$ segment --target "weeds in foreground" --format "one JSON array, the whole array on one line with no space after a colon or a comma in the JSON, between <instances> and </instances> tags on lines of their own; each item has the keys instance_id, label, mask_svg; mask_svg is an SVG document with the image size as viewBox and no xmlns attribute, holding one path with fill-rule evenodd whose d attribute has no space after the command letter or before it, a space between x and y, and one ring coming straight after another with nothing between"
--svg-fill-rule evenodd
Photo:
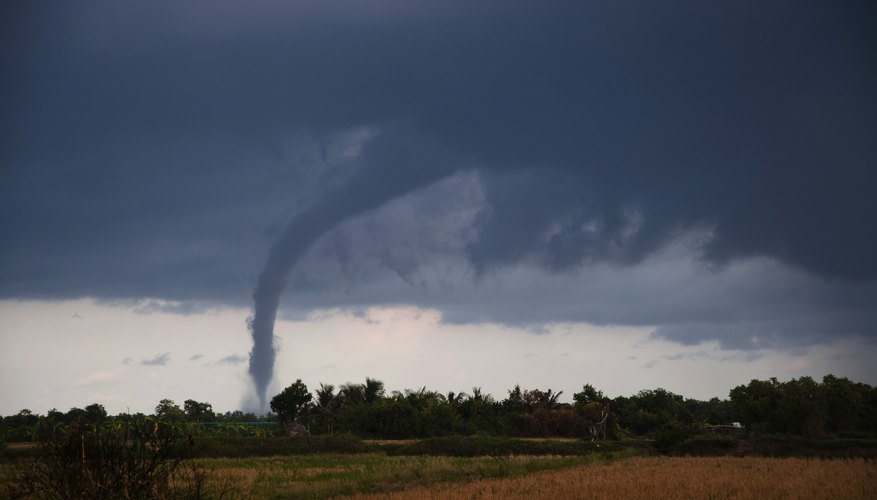
<instances>
[{"instance_id":1,"label":"weeds in foreground","mask_svg":"<svg viewBox=\"0 0 877 500\"><path fill-rule=\"evenodd\" d=\"M67 425L48 421L43 422L34 430L39 450L34 458L20 461L15 465L13 482L5 492L12 498L78 498L101 499L132 498L145 499L182 498L201 498L206 480L205 471L189 456L194 441L184 426L169 424L152 418L95 422L81 418ZM221 486L219 493L226 492Z\"/></svg>"}]
</instances>

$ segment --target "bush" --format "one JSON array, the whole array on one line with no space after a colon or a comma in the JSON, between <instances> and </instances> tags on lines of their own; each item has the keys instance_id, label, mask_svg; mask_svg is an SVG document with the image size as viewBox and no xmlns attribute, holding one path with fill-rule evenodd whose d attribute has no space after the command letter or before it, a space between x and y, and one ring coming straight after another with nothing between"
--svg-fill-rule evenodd
<instances>
[{"instance_id":1,"label":"bush","mask_svg":"<svg viewBox=\"0 0 877 500\"><path fill-rule=\"evenodd\" d=\"M523 414L518 423L518 432L519 436L536 437L580 437L588 435L588 428L590 421L573 409L569 408L551 409L543 409L539 408L531 413Z\"/></svg>"},{"instance_id":2,"label":"bush","mask_svg":"<svg viewBox=\"0 0 877 500\"><path fill-rule=\"evenodd\" d=\"M733 453L737 442L734 438L717 436L696 436L680 442L670 447L671 454L676 455L707 456L721 456L728 455Z\"/></svg>"},{"instance_id":3,"label":"bush","mask_svg":"<svg viewBox=\"0 0 877 500\"><path fill-rule=\"evenodd\" d=\"M847 439L811 440L798 437L762 436L751 441L752 448L755 455L785 457L789 456L806 457L833 457L837 458L850 457L877 458L877 440L871 439Z\"/></svg>"},{"instance_id":4,"label":"bush","mask_svg":"<svg viewBox=\"0 0 877 500\"><path fill-rule=\"evenodd\" d=\"M205 475L188 456L193 442L185 429L152 419L145 419L98 423L79 419L69 424L60 424L44 420L37 427L38 454L36 458L20 462L17 467L16 482L9 492L11 497L68 498L106 499L111 498L197 498L201 496Z\"/></svg>"},{"instance_id":5,"label":"bush","mask_svg":"<svg viewBox=\"0 0 877 500\"><path fill-rule=\"evenodd\" d=\"M194 449L194 455L200 458L214 458L218 457L237 458L260 456L287 455L305 455L326 453L349 454L363 453L369 451L368 447L358 437L348 434L340 434L331 436L291 437L267 437L263 438L218 436L202 439Z\"/></svg>"},{"instance_id":6,"label":"bush","mask_svg":"<svg viewBox=\"0 0 877 500\"><path fill-rule=\"evenodd\" d=\"M393 446L381 446L388 455L464 456L462 457L481 456L533 455L551 455L572 456L587 455L595 453L606 453L623 450L626 446L616 442L579 440L575 441L536 440L494 437L478 437L448 436L446 437L426 439L420 441Z\"/></svg>"},{"instance_id":7,"label":"bush","mask_svg":"<svg viewBox=\"0 0 877 500\"><path fill-rule=\"evenodd\" d=\"M694 435L693 429L689 426L677 423L670 423L663 426L654 432L654 445L656 449L663 451L669 451L671 447L683 442Z\"/></svg>"}]
</instances>

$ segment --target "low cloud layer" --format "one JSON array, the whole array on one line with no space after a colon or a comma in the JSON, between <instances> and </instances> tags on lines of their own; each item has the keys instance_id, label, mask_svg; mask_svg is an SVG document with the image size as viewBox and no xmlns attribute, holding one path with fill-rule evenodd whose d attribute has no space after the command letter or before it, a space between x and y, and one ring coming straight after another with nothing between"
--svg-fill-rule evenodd
<instances>
[{"instance_id":1,"label":"low cloud layer","mask_svg":"<svg viewBox=\"0 0 877 500\"><path fill-rule=\"evenodd\" d=\"M226 356L216 361L215 365L219 366L228 365L240 365L245 363L250 359L246 356L241 354L231 354L233 355Z\"/></svg>"},{"instance_id":2,"label":"low cloud layer","mask_svg":"<svg viewBox=\"0 0 877 500\"><path fill-rule=\"evenodd\" d=\"M168 364L170 360L170 353L159 353L152 357L142 360L141 363L142 365L153 366L164 366Z\"/></svg>"},{"instance_id":3,"label":"low cloud layer","mask_svg":"<svg viewBox=\"0 0 877 500\"><path fill-rule=\"evenodd\" d=\"M248 305L268 253L294 216L328 201L340 218L309 247L291 277L280 311L290 317L322 308L406 304L439 309L447 323L493 322L532 326L571 321L656 327L655 336L691 345L709 339L740 348L814 345L838 336L877 337L877 239L875 181L877 118L874 6L871 2L721 3L581 2L550 7L521 2L443 2L431 5L379 1L365 9L359 2L279 3L245 7L229 2L196 2L119 6L102 2L4 7L0 134L0 298L96 298L109 301L151 299L142 311Z\"/></svg>"}]
</instances>

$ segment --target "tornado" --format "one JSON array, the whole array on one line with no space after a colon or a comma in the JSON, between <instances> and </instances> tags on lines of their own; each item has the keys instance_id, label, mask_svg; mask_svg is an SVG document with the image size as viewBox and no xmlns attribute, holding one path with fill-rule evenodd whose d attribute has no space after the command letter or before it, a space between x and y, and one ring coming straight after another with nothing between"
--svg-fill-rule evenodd
<instances>
[{"instance_id":1,"label":"tornado","mask_svg":"<svg viewBox=\"0 0 877 500\"><path fill-rule=\"evenodd\" d=\"M433 183L456 170L446 151L435 143L413 135L409 132L384 132L371 139L363 148L357 160L362 163L356 172L345 184L321 197L293 218L270 248L266 263L259 276L253 295L254 309L249 324L253 345L250 355L249 373L262 411L266 411L267 391L273 377L276 355L274 328L281 295L287 286L290 274L300 260L319 238L346 220L377 208L393 199Z\"/></svg>"}]
</instances>

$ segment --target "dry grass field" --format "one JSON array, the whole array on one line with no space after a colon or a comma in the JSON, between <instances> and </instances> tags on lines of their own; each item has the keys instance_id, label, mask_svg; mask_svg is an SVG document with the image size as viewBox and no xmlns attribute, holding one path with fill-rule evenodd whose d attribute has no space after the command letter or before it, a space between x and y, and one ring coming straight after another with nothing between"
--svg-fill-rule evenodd
<instances>
[{"instance_id":1,"label":"dry grass field","mask_svg":"<svg viewBox=\"0 0 877 500\"><path fill-rule=\"evenodd\" d=\"M709 458L635 457L606 463L599 463L563 470L540 472L521 477L479 480L465 483L442 483L390 493L359 495L353 498L384 499L417 498L467 499L472 498L616 498L620 499L689 498L718 499L877 499L877 463L860 459L828 460L788 458L720 457Z\"/></svg>"},{"instance_id":2,"label":"dry grass field","mask_svg":"<svg viewBox=\"0 0 877 500\"><path fill-rule=\"evenodd\" d=\"M205 497L233 499L292 498L359 498L378 499L417 498L620 498L628 499L683 498L725 499L739 498L780 499L784 498L877 499L877 463L872 459L818 459L739 457L651 457L626 454L579 456L486 456L474 457L396 456L368 453L364 454L327 454L303 456L292 455L267 457L198 459L197 463L206 473ZM0 499L15 477L12 462L2 462L0 466Z\"/></svg>"},{"instance_id":3,"label":"dry grass field","mask_svg":"<svg viewBox=\"0 0 877 500\"><path fill-rule=\"evenodd\" d=\"M486 478L522 476L538 472L576 467L612 459L604 456L578 456L570 457L548 456L472 457L402 456L394 457L378 454L283 456L224 459L202 459L197 461L207 471L206 496L212 499L221 496L225 498L329 498L367 492L383 492L400 491L425 485L472 481Z\"/></svg>"}]
</instances>

